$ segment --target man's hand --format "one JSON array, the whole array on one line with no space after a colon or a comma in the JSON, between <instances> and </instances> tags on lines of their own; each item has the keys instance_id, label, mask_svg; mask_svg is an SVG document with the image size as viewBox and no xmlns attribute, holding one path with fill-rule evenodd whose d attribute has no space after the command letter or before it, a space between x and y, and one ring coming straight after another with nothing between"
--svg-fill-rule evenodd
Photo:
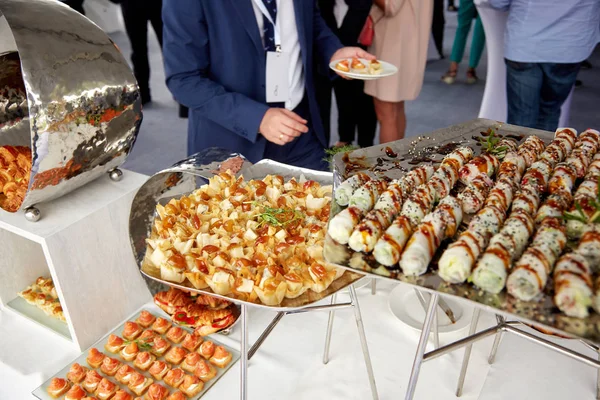
<instances>
[{"instance_id":1,"label":"man's hand","mask_svg":"<svg viewBox=\"0 0 600 400\"><path fill-rule=\"evenodd\" d=\"M330 61L331 62L342 59L356 58L360 58L368 60L376 60L376 57L359 47L343 47L334 53ZM336 73L346 79L350 79L341 74L336 71Z\"/></svg>"},{"instance_id":2,"label":"man's hand","mask_svg":"<svg viewBox=\"0 0 600 400\"><path fill-rule=\"evenodd\" d=\"M280 145L284 145L292 141L303 133L308 133L307 121L295 113L286 109L280 108L270 108L265 114L260 124L259 131L268 141Z\"/></svg>"}]
</instances>

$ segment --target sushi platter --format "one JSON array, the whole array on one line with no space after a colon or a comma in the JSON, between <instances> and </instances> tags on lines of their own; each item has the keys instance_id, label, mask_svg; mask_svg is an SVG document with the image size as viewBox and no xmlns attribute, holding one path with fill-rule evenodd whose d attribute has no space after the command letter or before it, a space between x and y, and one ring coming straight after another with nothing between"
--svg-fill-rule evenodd
<instances>
[{"instance_id":1,"label":"sushi platter","mask_svg":"<svg viewBox=\"0 0 600 400\"><path fill-rule=\"evenodd\" d=\"M325 260L341 267L386 279L408 283L426 291L450 295L492 312L519 320L553 333L600 343L600 317L594 280L600 261L600 225L596 224L600 205L598 182L600 174L600 134L592 128L580 133L568 128L558 130L554 133L513 126L483 119L478 119L433 132L423 137L412 138L337 155L334 159L334 199L324 249Z\"/></svg>"},{"instance_id":2,"label":"sushi platter","mask_svg":"<svg viewBox=\"0 0 600 400\"><path fill-rule=\"evenodd\" d=\"M34 395L41 400L60 399L79 399L86 396L99 398L128 399L140 398L175 399L199 399L219 380L240 357L239 352L211 338L195 335L193 329L172 324L168 315L157 308L139 311L126 322L115 329L34 391ZM137 386L132 383L133 379L141 381ZM217 352L223 357L217 358Z\"/></svg>"}]
</instances>

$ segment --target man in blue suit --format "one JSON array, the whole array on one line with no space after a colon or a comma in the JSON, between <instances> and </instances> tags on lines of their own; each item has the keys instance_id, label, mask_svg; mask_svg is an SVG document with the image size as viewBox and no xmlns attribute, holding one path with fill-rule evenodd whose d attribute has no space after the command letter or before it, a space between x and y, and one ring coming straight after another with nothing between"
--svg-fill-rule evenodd
<instances>
[{"instance_id":1,"label":"man in blue suit","mask_svg":"<svg viewBox=\"0 0 600 400\"><path fill-rule=\"evenodd\" d=\"M179 102L190 108L188 142L188 152L192 154L208 147L220 147L244 154L252 163L267 158L294 165L316 169L327 169L327 164L323 162L324 148L328 147L315 95L313 57L326 66L332 60L355 57L374 59L372 55L356 47L344 47L323 21L313 0L165 0L163 8L164 34L163 54L168 87ZM285 90L266 93L283 80L287 86Z\"/></svg>"}]
</instances>

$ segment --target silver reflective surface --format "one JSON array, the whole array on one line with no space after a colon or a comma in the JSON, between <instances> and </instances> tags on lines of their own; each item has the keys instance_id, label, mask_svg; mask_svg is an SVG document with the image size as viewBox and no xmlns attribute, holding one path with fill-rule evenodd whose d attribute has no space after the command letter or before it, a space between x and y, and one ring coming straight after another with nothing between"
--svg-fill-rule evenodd
<instances>
[{"instance_id":1,"label":"silver reflective surface","mask_svg":"<svg viewBox=\"0 0 600 400\"><path fill-rule=\"evenodd\" d=\"M0 145L19 145L31 147L33 162L29 189L21 208L59 197L95 179L124 162L134 143L142 120L141 101L134 76L119 50L106 34L92 22L58 1L50 0L0 0Z\"/></svg>"},{"instance_id":2,"label":"silver reflective surface","mask_svg":"<svg viewBox=\"0 0 600 400\"><path fill-rule=\"evenodd\" d=\"M372 255L352 251L348 246L340 245L327 234L324 247L324 256L327 261L345 268L386 279L407 283L433 293L441 293L451 295L468 301L491 312L512 317L531 324L543 331L570 336L576 336L600 343L600 316L593 311L588 319L579 319L565 316L554 305L552 299L553 282L550 277L544 294L539 301L523 302L509 295L504 291L497 295L485 292L468 283L462 284L447 284L437 274L437 261L448 244L443 242L430 265L428 272L420 277L409 277L404 275L399 268L392 270L377 263ZM478 155L480 151L474 138L491 128L504 135L515 135L515 139L521 136L537 135L548 144L553 139L553 133L514 126L483 119L478 119L435 131L422 136L357 150L346 156L339 154L334 159L334 194L338 185L349 175L357 171L366 172L373 176L387 176L396 179L416 165L410 163L414 156L424 156L439 162L443 156L433 149L452 143L458 143L472 147ZM333 202L331 209L331 218L342 210ZM469 218L464 219L461 231L468 225ZM427 148L434 151L422 151Z\"/></svg>"},{"instance_id":3,"label":"silver reflective surface","mask_svg":"<svg viewBox=\"0 0 600 400\"><path fill-rule=\"evenodd\" d=\"M308 179L315 180L322 184L331 184L332 176L330 172L315 171L283 164L270 160L262 160L254 165L239 154L233 154L226 150L217 148L209 148L190 157L152 176L138 191L133 201L130 215L129 226L130 239L136 261L143 275L157 282L170 286L199 293L208 294L240 304L244 303L253 306L267 308L273 310L288 310L296 308L301 308L319 301L346 287L364 276L361 274L347 271L343 276L333 282L328 289L320 293L309 290L297 298L293 299L285 299L280 306L270 306L242 301L231 297L214 294L210 289L197 289L186 282L179 284L165 281L160 278L160 271L143 263L146 250L146 239L150 237L152 226L156 213L155 208L158 203L165 203L171 198L192 192L198 187L197 178L204 183L220 169L224 162L234 159L243 161L240 171L235 176L243 175L247 179L261 179L270 174L281 175L286 180L303 175Z\"/></svg>"}]
</instances>

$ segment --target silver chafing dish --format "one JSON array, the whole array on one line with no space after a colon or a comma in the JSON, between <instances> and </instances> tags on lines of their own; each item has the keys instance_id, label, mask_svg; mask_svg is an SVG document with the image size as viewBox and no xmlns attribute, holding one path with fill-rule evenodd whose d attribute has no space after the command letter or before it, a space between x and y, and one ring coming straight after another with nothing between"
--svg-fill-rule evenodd
<instances>
[{"instance_id":1,"label":"silver chafing dish","mask_svg":"<svg viewBox=\"0 0 600 400\"><path fill-rule=\"evenodd\" d=\"M126 61L112 40L97 26L86 18L58 1L48 0L0 0L0 146L26 146L31 148L32 164L29 185L20 209L27 209L26 216L32 220L38 220L39 214L33 205L57 198L109 172L111 179L120 180L121 172L116 168L123 163L133 147L142 120L141 101L136 81Z\"/></svg>"}]
</instances>

